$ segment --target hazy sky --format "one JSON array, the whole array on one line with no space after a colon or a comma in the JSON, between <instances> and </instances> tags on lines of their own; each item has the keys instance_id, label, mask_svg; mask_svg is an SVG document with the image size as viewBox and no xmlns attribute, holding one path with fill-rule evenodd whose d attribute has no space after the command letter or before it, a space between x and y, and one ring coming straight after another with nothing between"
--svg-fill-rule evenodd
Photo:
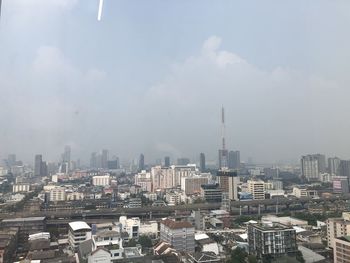
<instances>
[{"instance_id":1,"label":"hazy sky","mask_svg":"<svg viewBox=\"0 0 350 263\"><path fill-rule=\"evenodd\" d=\"M98 0L3 0L2 14L0 24L0 157L17 152L18 158L31 161L35 153L43 153L45 160L56 160L66 144L71 145L73 158L88 159L91 152L106 148L123 159L136 157L143 151L147 162L166 155L196 158L200 151L206 153L208 159L215 159L220 143L220 109L223 104L226 110L228 148L241 150L243 160L250 156L258 162L271 162L281 160L297 160L301 154L318 152L350 159L350 61L350 1L323 1L291 0L287 1L179 0L174 1L156 0L105 0L102 21L97 21Z\"/></svg>"}]
</instances>

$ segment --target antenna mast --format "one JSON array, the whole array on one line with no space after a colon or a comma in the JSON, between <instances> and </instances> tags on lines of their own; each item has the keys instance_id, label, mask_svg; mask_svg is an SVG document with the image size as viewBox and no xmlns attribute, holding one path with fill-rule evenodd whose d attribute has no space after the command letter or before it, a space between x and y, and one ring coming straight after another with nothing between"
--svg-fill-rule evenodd
<instances>
[{"instance_id":1,"label":"antenna mast","mask_svg":"<svg viewBox=\"0 0 350 263\"><path fill-rule=\"evenodd\" d=\"M224 107L222 106L221 118L222 124L222 150L225 150L226 149L225 138L225 120Z\"/></svg>"}]
</instances>

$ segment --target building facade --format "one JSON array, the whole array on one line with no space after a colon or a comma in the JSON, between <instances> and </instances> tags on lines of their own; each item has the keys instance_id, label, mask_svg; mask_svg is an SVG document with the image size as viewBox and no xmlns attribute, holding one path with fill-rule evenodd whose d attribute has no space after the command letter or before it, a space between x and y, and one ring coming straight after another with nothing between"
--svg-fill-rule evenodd
<instances>
[{"instance_id":1,"label":"building facade","mask_svg":"<svg viewBox=\"0 0 350 263\"><path fill-rule=\"evenodd\" d=\"M265 182L260 180L249 180L247 181L248 185L248 191L252 194L253 198L253 200L264 200L265 198Z\"/></svg>"},{"instance_id":2,"label":"building facade","mask_svg":"<svg viewBox=\"0 0 350 263\"><path fill-rule=\"evenodd\" d=\"M334 242L333 257L334 263L350 263L350 236L343 236L341 237L335 238Z\"/></svg>"},{"instance_id":3,"label":"building facade","mask_svg":"<svg viewBox=\"0 0 350 263\"><path fill-rule=\"evenodd\" d=\"M288 255L294 255L297 251L296 236L296 232L293 228L279 223L275 223L263 224L257 223L259 224L248 224L248 238L249 254L255 255L258 260L263 260L266 258L277 258L281 256Z\"/></svg>"},{"instance_id":4,"label":"building facade","mask_svg":"<svg viewBox=\"0 0 350 263\"><path fill-rule=\"evenodd\" d=\"M195 242L194 238L195 234L195 229L189 222L185 221L179 222L181 221L175 221L168 219L161 221L160 228L160 240L169 243L175 249L180 252L194 252L195 248Z\"/></svg>"},{"instance_id":5,"label":"building facade","mask_svg":"<svg viewBox=\"0 0 350 263\"><path fill-rule=\"evenodd\" d=\"M111 181L110 175L100 175L96 176L94 176L93 175L92 182L94 186L109 186L110 184L110 179Z\"/></svg>"}]
</instances>

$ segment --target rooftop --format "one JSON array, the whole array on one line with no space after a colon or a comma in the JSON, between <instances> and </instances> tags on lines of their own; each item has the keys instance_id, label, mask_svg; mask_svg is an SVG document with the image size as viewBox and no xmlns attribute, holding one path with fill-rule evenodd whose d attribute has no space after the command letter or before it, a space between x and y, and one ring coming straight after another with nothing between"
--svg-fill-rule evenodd
<instances>
[{"instance_id":1,"label":"rooftop","mask_svg":"<svg viewBox=\"0 0 350 263\"><path fill-rule=\"evenodd\" d=\"M73 231L82 230L91 230L90 226L85 222L81 221L77 221L75 222L71 222L70 221L69 226Z\"/></svg>"},{"instance_id":2,"label":"rooftop","mask_svg":"<svg viewBox=\"0 0 350 263\"><path fill-rule=\"evenodd\" d=\"M168 227L169 228L174 229L187 228L191 228L193 227L191 223L187 221L175 221L168 219L166 219L161 222L161 223Z\"/></svg>"},{"instance_id":3,"label":"rooftop","mask_svg":"<svg viewBox=\"0 0 350 263\"><path fill-rule=\"evenodd\" d=\"M289 230L294 231L296 230L292 228L280 223L272 222L268 222L270 223L266 223L250 224L250 225L263 231L267 231L282 230Z\"/></svg>"},{"instance_id":4,"label":"rooftop","mask_svg":"<svg viewBox=\"0 0 350 263\"><path fill-rule=\"evenodd\" d=\"M343 236L341 237L336 238L342 240L344 241L349 242L350 242L350 236Z\"/></svg>"}]
</instances>

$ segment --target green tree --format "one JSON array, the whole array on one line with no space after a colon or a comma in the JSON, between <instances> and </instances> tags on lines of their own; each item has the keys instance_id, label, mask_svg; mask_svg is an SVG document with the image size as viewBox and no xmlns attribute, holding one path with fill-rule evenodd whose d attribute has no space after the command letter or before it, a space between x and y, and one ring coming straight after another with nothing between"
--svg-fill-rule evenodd
<instances>
[{"instance_id":1,"label":"green tree","mask_svg":"<svg viewBox=\"0 0 350 263\"><path fill-rule=\"evenodd\" d=\"M231 255L230 260L227 261L227 263L246 263L246 257L248 256L247 252L243 249L238 247L239 248L237 248L231 252Z\"/></svg>"},{"instance_id":2,"label":"green tree","mask_svg":"<svg viewBox=\"0 0 350 263\"><path fill-rule=\"evenodd\" d=\"M302 255L301 251L298 250L296 254L296 257L297 261L301 263L305 263L305 259L303 257L303 253Z\"/></svg>"},{"instance_id":3,"label":"green tree","mask_svg":"<svg viewBox=\"0 0 350 263\"><path fill-rule=\"evenodd\" d=\"M138 244L137 243L135 239L131 239L123 245L125 246L123 247L134 247Z\"/></svg>"},{"instance_id":4,"label":"green tree","mask_svg":"<svg viewBox=\"0 0 350 263\"><path fill-rule=\"evenodd\" d=\"M248 263L257 263L257 259L256 256L252 255L249 255L248 258Z\"/></svg>"},{"instance_id":5,"label":"green tree","mask_svg":"<svg viewBox=\"0 0 350 263\"><path fill-rule=\"evenodd\" d=\"M151 238L149 238L149 237L145 235L141 235L139 238L139 242L142 247L145 248L149 248L153 246Z\"/></svg>"}]
</instances>

